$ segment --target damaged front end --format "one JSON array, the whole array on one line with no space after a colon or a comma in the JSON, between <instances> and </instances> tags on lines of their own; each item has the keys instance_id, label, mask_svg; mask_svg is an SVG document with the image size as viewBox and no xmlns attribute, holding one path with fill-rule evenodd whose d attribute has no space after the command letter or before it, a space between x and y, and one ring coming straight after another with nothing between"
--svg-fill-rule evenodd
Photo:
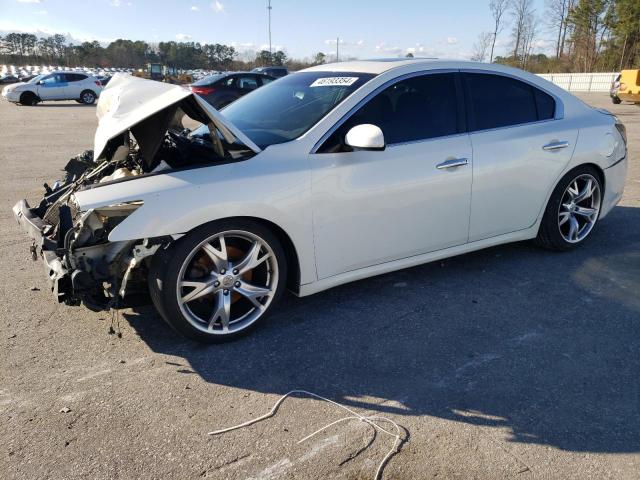
<instances>
[{"instance_id":1,"label":"damaged front end","mask_svg":"<svg viewBox=\"0 0 640 480\"><path fill-rule=\"evenodd\" d=\"M32 208L25 199L13 206L14 215L19 224L33 240L31 251L34 260L42 257L53 294L59 301L69 305L83 304L93 310L103 310L141 303L147 296L147 273L151 256L159 249L168 246L176 237L168 236L111 242L108 235L123 221L144 205L143 198L119 201L83 210L76 197L79 192L155 175L169 174L173 171L245 160L258 153L260 149L203 100L182 87L144 80L129 76L119 75L114 77L102 94L97 108L99 124L95 137L94 148L71 159L64 168L64 178L50 186L45 184L45 192L37 207ZM182 120L185 116L206 127L194 132L184 128Z\"/></svg>"}]
</instances>

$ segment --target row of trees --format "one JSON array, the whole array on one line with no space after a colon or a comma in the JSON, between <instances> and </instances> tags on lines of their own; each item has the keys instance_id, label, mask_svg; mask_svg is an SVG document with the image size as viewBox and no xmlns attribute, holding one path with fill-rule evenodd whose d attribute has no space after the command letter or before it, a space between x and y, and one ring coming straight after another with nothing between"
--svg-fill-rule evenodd
<instances>
[{"instance_id":1,"label":"row of trees","mask_svg":"<svg viewBox=\"0 0 640 480\"><path fill-rule=\"evenodd\" d=\"M541 17L534 9L534 0L490 0L489 7L493 21L491 31L481 33L474 47L473 59L481 61L489 60L521 67L535 72L562 71L609 71L640 66L640 0L546 0L545 9ZM500 35L506 28L510 29L509 44L509 56L494 57L495 47ZM543 33L553 34L555 55L549 56L534 52L546 45L537 42Z\"/></svg>"},{"instance_id":2,"label":"row of trees","mask_svg":"<svg viewBox=\"0 0 640 480\"><path fill-rule=\"evenodd\" d=\"M109 43L105 48L99 41L85 42L75 45L67 41L65 36L59 34L43 37L27 33L10 33L0 38L0 63L15 64L49 64L73 66L80 65L94 67L121 67L140 68L151 62L157 62L184 69L202 68L216 70L239 69L270 65L285 65L288 61L287 55L282 51L271 52L264 50L257 52L253 58L239 59L237 50L232 46L220 44L203 44L196 42L180 42L172 41L153 44L142 41L119 39Z\"/></svg>"}]
</instances>

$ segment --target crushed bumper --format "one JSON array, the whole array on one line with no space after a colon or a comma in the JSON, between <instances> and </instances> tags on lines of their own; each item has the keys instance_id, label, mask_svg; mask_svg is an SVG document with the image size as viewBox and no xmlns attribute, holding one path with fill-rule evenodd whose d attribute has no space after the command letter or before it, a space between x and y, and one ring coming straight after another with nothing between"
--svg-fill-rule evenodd
<instances>
[{"instance_id":1,"label":"crushed bumper","mask_svg":"<svg viewBox=\"0 0 640 480\"><path fill-rule=\"evenodd\" d=\"M14 205L13 210L14 216L19 225L33 241L31 248L31 252L34 260L37 260L38 253L40 253L52 292L59 302L68 302L71 297L71 283L69 273L63 264L61 259L56 252L56 244L44 237L43 231L47 226L31 209L26 200L21 200Z\"/></svg>"}]
</instances>

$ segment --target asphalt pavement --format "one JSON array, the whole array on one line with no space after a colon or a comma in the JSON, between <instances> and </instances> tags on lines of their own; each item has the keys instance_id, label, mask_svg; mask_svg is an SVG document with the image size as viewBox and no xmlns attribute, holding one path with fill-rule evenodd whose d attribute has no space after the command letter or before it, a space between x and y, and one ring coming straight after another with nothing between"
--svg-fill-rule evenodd
<instances>
[{"instance_id":1,"label":"asphalt pavement","mask_svg":"<svg viewBox=\"0 0 640 480\"><path fill-rule=\"evenodd\" d=\"M384 479L460 478L577 479L591 478L638 479L640 460L640 107L611 104L606 94L582 94L584 101L616 112L628 127L630 166L624 199L595 229L587 245L562 255L542 250L527 242L502 246L361 281L301 299L289 295L265 327L234 343L206 347L177 337L150 307L123 311L118 323L123 338L108 334L112 315L57 304L48 290L42 266L30 259L29 242L12 218L11 207L19 198L38 199L43 183L59 177L68 158L92 145L96 109L68 101L25 108L0 101L0 200L0 334L0 413L1 477L20 479L249 478L370 479L392 441L361 422L342 423L298 446L298 440L344 414L331 405L306 397L287 399L272 419L213 438L206 432L243 422L267 412L279 397L292 389L305 389L338 401L362 414L387 416L402 426L406 441L384 470Z\"/></svg>"}]
</instances>

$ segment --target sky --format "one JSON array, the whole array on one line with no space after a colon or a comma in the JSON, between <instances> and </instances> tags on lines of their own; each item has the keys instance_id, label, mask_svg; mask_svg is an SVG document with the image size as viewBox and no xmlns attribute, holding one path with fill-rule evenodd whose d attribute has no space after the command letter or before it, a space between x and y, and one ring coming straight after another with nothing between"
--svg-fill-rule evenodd
<instances>
[{"instance_id":1,"label":"sky","mask_svg":"<svg viewBox=\"0 0 640 480\"><path fill-rule=\"evenodd\" d=\"M340 39L340 56L363 58L396 57L410 52L417 56L448 58L468 58L480 32L492 30L492 21L487 0L459 0L455 1L411 0L384 1L380 0L272 0L272 43L274 49L282 49L292 58L313 57L317 52L336 53L336 38ZM154 42L174 40L230 44L246 56L268 46L268 25L267 0L41 0L0 0L0 34L15 31L43 34L64 33L75 43L87 40L106 42L119 38ZM534 50L547 53L552 49L553 35L541 22ZM508 26L498 37L496 54L506 53L509 44L510 30ZM535 0L536 10L540 18L544 10L544 0Z\"/></svg>"}]
</instances>

